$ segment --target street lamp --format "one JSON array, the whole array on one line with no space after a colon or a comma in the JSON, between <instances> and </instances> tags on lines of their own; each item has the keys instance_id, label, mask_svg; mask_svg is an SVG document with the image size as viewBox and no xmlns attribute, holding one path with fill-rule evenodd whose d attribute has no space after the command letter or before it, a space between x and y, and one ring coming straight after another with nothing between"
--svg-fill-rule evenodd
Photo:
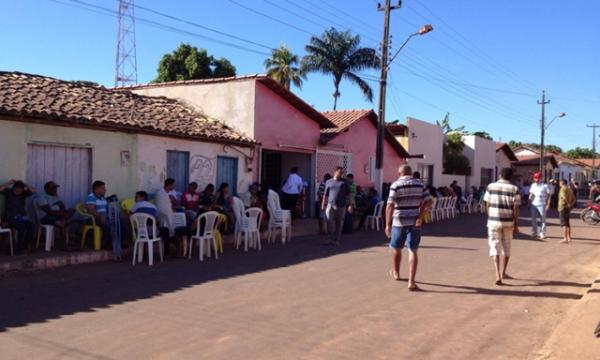
<instances>
[{"instance_id":1,"label":"street lamp","mask_svg":"<svg viewBox=\"0 0 600 360\"><path fill-rule=\"evenodd\" d=\"M376 148L376 168L378 172L378 177L376 185L378 191L381 194L383 179L383 146L385 127L385 110L387 78L387 73L391 64L400 52L413 37L417 36L421 36L433 31L433 26L430 24L423 25L418 31L408 36L407 38L391 58L388 62L388 46L387 42L389 34L389 1L387 1L386 8L387 9L385 23L384 39L382 49L381 67L379 104L377 137Z\"/></svg>"},{"instance_id":2,"label":"street lamp","mask_svg":"<svg viewBox=\"0 0 600 360\"><path fill-rule=\"evenodd\" d=\"M545 132L550 126L557 118L561 118L566 116L566 112L561 112L557 115L556 115L546 126L544 117L542 117L541 128L541 133L540 156L540 171L543 175L543 179L546 180L544 164L544 148Z\"/></svg>"}]
</instances>

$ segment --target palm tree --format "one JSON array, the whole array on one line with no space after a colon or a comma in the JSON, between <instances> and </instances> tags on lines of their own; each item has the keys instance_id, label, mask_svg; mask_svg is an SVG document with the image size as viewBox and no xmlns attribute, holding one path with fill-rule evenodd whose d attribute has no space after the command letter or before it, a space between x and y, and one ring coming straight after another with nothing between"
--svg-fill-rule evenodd
<instances>
[{"instance_id":1,"label":"palm tree","mask_svg":"<svg viewBox=\"0 0 600 360\"><path fill-rule=\"evenodd\" d=\"M447 135L453 133L459 133L464 136L467 132L463 129L465 129L465 125L456 128L452 128L450 125L449 113L446 113L445 117L444 118L440 123L440 121L436 121L437 125L442 128L443 133Z\"/></svg>"},{"instance_id":2,"label":"palm tree","mask_svg":"<svg viewBox=\"0 0 600 360\"><path fill-rule=\"evenodd\" d=\"M277 81L289 90L292 83L299 88L301 88L305 76L299 67L299 59L298 55L292 53L290 49L283 44L281 44L278 49L273 49L272 52L271 57L266 59L264 63L268 76L269 76Z\"/></svg>"},{"instance_id":3,"label":"palm tree","mask_svg":"<svg viewBox=\"0 0 600 360\"><path fill-rule=\"evenodd\" d=\"M335 89L333 94L334 100L333 108L335 111L337 105L337 101L340 96L339 87L341 80L345 79L353 83L358 86L366 99L372 102L373 98L373 92L370 86L357 73L363 70L380 68L380 60L375 49L363 47L360 47L360 35L353 36L350 31L340 32L334 28L327 30L319 37L311 37L310 42L306 47L307 55L302 58L302 69L305 73L310 72L319 72L332 75Z\"/></svg>"}]
</instances>

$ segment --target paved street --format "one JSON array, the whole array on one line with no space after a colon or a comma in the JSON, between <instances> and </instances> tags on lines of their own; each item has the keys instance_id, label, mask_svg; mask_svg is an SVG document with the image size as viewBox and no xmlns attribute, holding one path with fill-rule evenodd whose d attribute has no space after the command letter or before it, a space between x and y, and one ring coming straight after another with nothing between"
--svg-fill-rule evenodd
<instances>
[{"instance_id":1,"label":"paved street","mask_svg":"<svg viewBox=\"0 0 600 360\"><path fill-rule=\"evenodd\" d=\"M387 275L390 259L382 234L362 231L347 237L340 249L322 246L318 237L295 238L291 244L266 245L262 252L236 252L229 248L219 261L171 260L153 267L110 262L64 268L43 272L14 274L0 278L0 346L3 359L305 359L408 359L423 358L446 359L532 359L569 309L577 303L600 273L600 227L593 228L574 221L574 244L558 244L557 216L551 219L550 238L544 242L521 237L515 240L509 272L516 278L503 287L495 286L492 264L487 255L484 220L479 214L427 226L422 244L418 281L424 292L411 293L406 290L406 282L392 282ZM406 266L403 262L401 277L406 278ZM524 224L520 231L528 233L530 228Z\"/></svg>"}]
</instances>

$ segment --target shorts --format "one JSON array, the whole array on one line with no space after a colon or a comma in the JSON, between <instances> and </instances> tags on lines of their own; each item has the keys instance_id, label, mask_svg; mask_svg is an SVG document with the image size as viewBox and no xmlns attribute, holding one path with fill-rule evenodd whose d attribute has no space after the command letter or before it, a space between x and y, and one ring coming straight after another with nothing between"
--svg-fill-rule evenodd
<instances>
[{"instance_id":1,"label":"shorts","mask_svg":"<svg viewBox=\"0 0 600 360\"><path fill-rule=\"evenodd\" d=\"M55 223L62 220L64 220L59 217L54 216L50 215L47 215L40 219L40 224L45 225L50 225L54 226L57 224Z\"/></svg>"},{"instance_id":2,"label":"shorts","mask_svg":"<svg viewBox=\"0 0 600 360\"><path fill-rule=\"evenodd\" d=\"M401 249L405 246L412 251L415 252L418 250L421 238L421 229L413 226L408 226L406 227L392 227L391 237L389 247L395 249Z\"/></svg>"},{"instance_id":3,"label":"shorts","mask_svg":"<svg viewBox=\"0 0 600 360\"><path fill-rule=\"evenodd\" d=\"M509 227L500 227L488 228L488 234L489 256L496 256L500 255L505 256L510 256L511 248L511 243L513 236L513 227L511 226Z\"/></svg>"},{"instance_id":4,"label":"shorts","mask_svg":"<svg viewBox=\"0 0 600 360\"><path fill-rule=\"evenodd\" d=\"M559 211L560 226L563 227L570 227L570 216L571 210L569 209L563 209Z\"/></svg>"}]
</instances>

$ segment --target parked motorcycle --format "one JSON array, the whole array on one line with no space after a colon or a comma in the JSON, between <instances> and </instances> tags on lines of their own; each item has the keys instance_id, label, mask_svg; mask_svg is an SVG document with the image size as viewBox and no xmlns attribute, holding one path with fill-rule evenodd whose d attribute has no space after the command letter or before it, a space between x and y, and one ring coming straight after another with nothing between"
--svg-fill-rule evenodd
<instances>
[{"instance_id":1,"label":"parked motorcycle","mask_svg":"<svg viewBox=\"0 0 600 360\"><path fill-rule=\"evenodd\" d=\"M597 225L600 221L600 204L596 203L590 203L581 213L580 217L586 224L591 225Z\"/></svg>"}]
</instances>

